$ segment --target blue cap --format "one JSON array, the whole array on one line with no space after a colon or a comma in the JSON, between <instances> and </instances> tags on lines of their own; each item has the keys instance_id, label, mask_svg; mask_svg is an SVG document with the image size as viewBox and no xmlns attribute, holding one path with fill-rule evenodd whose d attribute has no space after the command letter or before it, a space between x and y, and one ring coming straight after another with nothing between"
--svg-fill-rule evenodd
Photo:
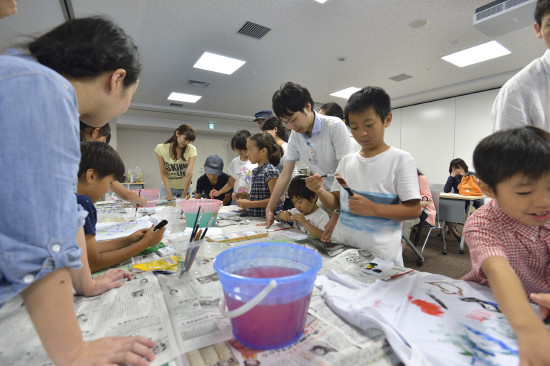
<instances>
[{"instance_id":1,"label":"blue cap","mask_svg":"<svg viewBox=\"0 0 550 366\"><path fill-rule=\"evenodd\" d=\"M224 162L223 164L223 159L218 155L213 154L208 156L205 162L204 169L205 173L209 174L218 175L218 176L222 174L223 170Z\"/></svg>"},{"instance_id":2,"label":"blue cap","mask_svg":"<svg viewBox=\"0 0 550 366\"><path fill-rule=\"evenodd\" d=\"M273 112L270 110L261 110L257 112L256 112L254 116L255 117L254 122L255 122L259 119L266 119L273 116Z\"/></svg>"}]
</instances>

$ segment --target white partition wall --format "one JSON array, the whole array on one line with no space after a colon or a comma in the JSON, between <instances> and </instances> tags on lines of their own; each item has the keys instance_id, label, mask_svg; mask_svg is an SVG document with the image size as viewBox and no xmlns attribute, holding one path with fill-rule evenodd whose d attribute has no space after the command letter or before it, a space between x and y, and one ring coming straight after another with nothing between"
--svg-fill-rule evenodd
<instances>
[{"instance_id":1,"label":"white partition wall","mask_svg":"<svg viewBox=\"0 0 550 366\"><path fill-rule=\"evenodd\" d=\"M480 140L492 133L492 125L490 119L490 114L493 102L499 90L490 90L488 91L462 96L456 98L455 148L454 156L461 158L466 162L471 171L475 171L472 159L473 152Z\"/></svg>"},{"instance_id":2,"label":"white partition wall","mask_svg":"<svg viewBox=\"0 0 550 366\"><path fill-rule=\"evenodd\" d=\"M409 152L415 159L418 167L426 176L430 183L444 183L448 175L448 165L454 156L454 136L455 114L455 98L452 98L443 100L402 108L401 143L401 149Z\"/></svg>"},{"instance_id":3,"label":"white partition wall","mask_svg":"<svg viewBox=\"0 0 550 366\"><path fill-rule=\"evenodd\" d=\"M392 114L392 121L389 127L386 128L384 135L384 141L389 145L397 148L401 148L401 132L402 120L401 109L391 110Z\"/></svg>"}]
</instances>

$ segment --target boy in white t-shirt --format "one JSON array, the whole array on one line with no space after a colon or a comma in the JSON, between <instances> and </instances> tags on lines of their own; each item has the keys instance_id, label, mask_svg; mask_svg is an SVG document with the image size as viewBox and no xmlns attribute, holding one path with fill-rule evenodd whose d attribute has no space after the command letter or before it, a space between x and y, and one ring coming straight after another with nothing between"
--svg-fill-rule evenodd
<instances>
[{"instance_id":1,"label":"boy in white t-shirt","mask_svg":"<svg viewBox=\"0 0 550 366\"><path fill-rule=\"evenodd\" d=\"M335 172L336 177L344 180L352 195L335 180L329 192L323 186L324 179L318 173L307 180L307 187L317 193L323 204L329 208L342 210L332 236L331 241L341 243L368 250L381 258L390 260L399 265L403 265L401 242L401 221L417 218L421 212L419 189L415 162L409 153L389 146L384 141L384 130L391 124L390 98L383 89L376 87L367 87L355 93L349 98L345 110L346 122L350 125L353 136L362 146L361 151L342 158Z\"/></svg>"},{"instance_id":2,"label":"boy in white t-shirt","mask_svg":"<svg viewBox=\"0 0 550 366\"><path fill-rule=\"evenodd\" d=\"M317 206L317 195L306 187L305 179L306 175L298 175L291 180L288 190L288 194L295 207L288 211L280 211L277 216L278 219L284 221L294 221L300 230L313 236L319 238L322 236L325 226L329 220L328 214Z\"/></svg>"},{"instance_id":3,"label":"boy in white t-shirt","mask_svg":"<svg viewBox=\"0 0 550 366\"><path fill-rule=\"evenodd\" d=\"M249 131L245 130L238 130L232 138L231 143L231 147L239 156L233 159L227 168L228 173L230 177L226 185L219 190L211 190L211 197L216 197L232 190L233 188L234 194L237 198L242 198L247 199L249 195L251 187L252 170L256 168L258 164L252 164L248 158L248 151L246 146L247 140L251 135Z\"/></svg>"}]
</instances>

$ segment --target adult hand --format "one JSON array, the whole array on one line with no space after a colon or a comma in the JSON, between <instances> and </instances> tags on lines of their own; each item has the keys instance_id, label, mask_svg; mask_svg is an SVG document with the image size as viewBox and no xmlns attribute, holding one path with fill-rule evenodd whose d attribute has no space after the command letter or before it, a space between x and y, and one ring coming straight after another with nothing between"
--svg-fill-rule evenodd
<instances>
[{"instance_id":1,"label":"adult hand","mask_svg":"<svg viewBox=\"0 0 550 366\"><path fill-rule=\"evenodd\" d=\"M334 211L330 219L327 223L324 228L324 231L321 237L321 241L326 242L330 242L331 236L335 227L336 224L339 218L339 215L335 212Z\"/></svg>"},{"instance_id":2,"label":"adult hand","mask_svg":"<svg viewBox=\"0 0 550 366\"><path fill-rule=\"evenodd\" d=\"M306 186L308 189L316 193L319 193L323 186L324 178L323 178L317 173L305 179Z\"/></svg>"},{"instance_id":3,"label":"adult hand","mask_svg":"<svg viewBox=\"0 0 550 366\"><path fill-rule=\"evenodd\" d=\"M546 319L546 318L550 313L550 294L546 293L537 294L533 293L530 294L530 299L539 305L539 307L542 319Z\"/></svg>"},{"instance_id":4,"label":"adult hand","mask_svg":"<svg viewBox=\"0 0 550 366\"><path fill-rule=\"evenodd\" d=\"M117 288L123 286L123 282L120 281L120 279L125 278L128 280L132 279L130 273L122 269L119 268L115 269L111 269L97 277L93 281L93 285L91 290L83 295L86 296L95 296L103 293L108 291L113 288Z\"/></svg>"},{"instance_id":5,"label":"adult hand","mask_svg":"<svg viewBox=\"0 0 550 366\"><path fill-rule=\"evenodd\" d=\"M121 336L115 337L108 337L102 338L89 342L82 342L82 346L79 350L74 350L75 359L67 363L74 365L98 365L127 364L139 366L148 366L150 361L155 360L155 355L151 349L156 346L155 342L142 336L125 337Z\"/></svg>"},{"instance_id":6,"label":"adult hand","mask_svg":"<svg viewBox=\"0 0 550 366\"><path fill-rule=\"evenodd\" d=\"M353 196L349 197L348 205L351 213L360 215L365 216L376 216L374 212L375 206L373 202L366 198L358 194L354 194Z\"/></svg>"},{"instance_id":7,"label":"adult hand","mask_svg":"<svg viewBox=\"0 0 550 366\"><path fill-rule=\"evenodd\" d=\"M173 198L173 194L172 194L171 190L168 190L165 198L167 200L169 200ZM185 198L184 196L183 198Z\"/></svg>"},{"instance_id":8,"label":"adult hand","mask_svg":"<svg viewBox=\"0 0 550 366\"><path fill-rule=\"evenodd\" d=\"M265 221L266 229L268 229L274 222L274 211L271 207L270 209L269 204L266 208L266 223Z\"/></svg>"}]
</instances>

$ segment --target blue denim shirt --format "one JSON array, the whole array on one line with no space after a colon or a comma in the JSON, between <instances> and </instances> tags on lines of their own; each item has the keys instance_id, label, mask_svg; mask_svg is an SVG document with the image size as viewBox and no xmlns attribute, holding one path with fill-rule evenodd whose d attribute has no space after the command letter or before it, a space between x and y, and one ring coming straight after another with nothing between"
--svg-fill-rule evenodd
<instances>
[{"instance_id":1,"label":"blue denim shirt","mask_svg":"<svg viewBox=\"0 0 550 366\"><path fill-rule=\"evenodd\" d=\"M76 94L70 82L59 74L17 51L9 49L6 54L0 56L0 170L1 174L0 201L0 307L8 300L23 291L33 282L62 267L79 268L81 251L76 242L76 233L81 226L84 213L80 211L75 198L77 173L80 158L78 112Z\"/></svg>"}]
</instances>

